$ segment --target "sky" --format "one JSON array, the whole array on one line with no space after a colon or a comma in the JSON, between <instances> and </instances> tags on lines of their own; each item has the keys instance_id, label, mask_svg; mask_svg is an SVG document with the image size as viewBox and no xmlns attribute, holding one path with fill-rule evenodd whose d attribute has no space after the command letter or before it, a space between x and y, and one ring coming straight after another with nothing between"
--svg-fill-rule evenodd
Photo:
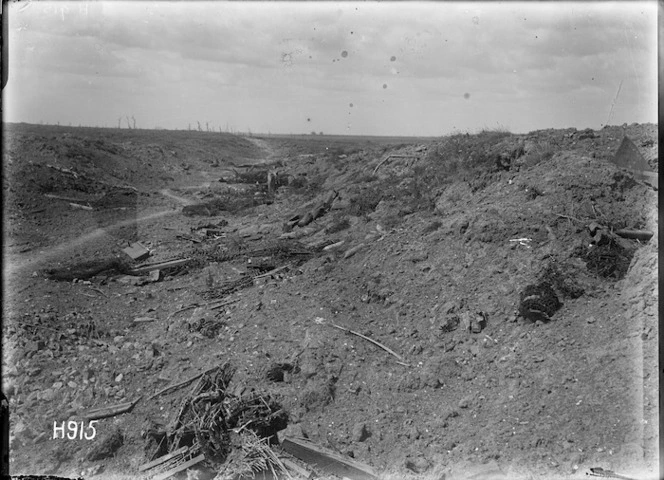
<instances>
[{"instance_id":1,"label":"sky","mask_svg":"<svg viewBox=\"0 0 664 480\"><path fill-rule=\"evenodd\" d=\"M657 122L657 2L377 2L187 2L83 0L74 2L22 1L9 4L9 81L3 92L3 121L127 128L128 118L139 128L197 128L258 133L311 133L366 135L437 136L497 128L519 133L548 128L601 128L606 124Z\"/></svg>"}]
</instances>

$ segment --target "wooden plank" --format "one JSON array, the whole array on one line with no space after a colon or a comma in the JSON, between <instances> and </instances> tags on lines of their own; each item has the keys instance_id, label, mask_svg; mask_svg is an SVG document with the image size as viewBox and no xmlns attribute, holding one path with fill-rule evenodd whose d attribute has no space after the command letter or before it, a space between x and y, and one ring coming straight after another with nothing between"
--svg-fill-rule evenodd
<instances>
[{"instance_id":1,"label":"wooden plank","mask_svg":"<svg viewBox=\"0 0 664 480\"><path fill-rule=\"evenodd\" d=\"M192 466L202 462L205 458L203 454L202 454L168 471L156 476L151 479L154 480L164 480L174 475L191 467Z\"/></svg>"},{"instance_id":2,"label":"wooden plank","mask_svg":"<svg viewBox=\"0 0 664 480\"><path fill-rule=\"evenodd\" d=\"M282 441L282 446L285 451L324 472L342 477L346 477L356 480L378 480L377 474L370 466L355 461L331 451L325 449L311 442L301 439L297 439L290 437L284 437Z\"/></svg>"},{"instance_id":3,"label":"wooden plank","mask_svg":"<svg viewBox=\"0 0 664 480\"><path fill-rule=\"evenodd\" d=\"M171 453L158 458L148 463L144 464L139 467L139 472L141 472L150 469L176 457L177 456L186 453L189 448L185 446Z\"/></svg>"},{"instance_id":4,"label":"wooden plank","mask_svg":"<svg viewBox=\"0 0 664 480\"><path fill-rule=\"evenodd\" d=\"M313 477L314 473L302 467L288 458L280 458L281 461L287 468L301 477L307 480L311 479Z\"/></svg>"},{"instance_id":5,"label":"wooden plank","mask_svg":"<svg viewBox=\"0 0 664 480\"><path fill-rule=\"evenodd\" d=\"M180 259L163 262L152 264L140 266L130 270L130 274L140 274L149 272L155 270L160 269L171 268L184 265L190 261L189 257L188 258Z\"/></svg>"}]
</instances>

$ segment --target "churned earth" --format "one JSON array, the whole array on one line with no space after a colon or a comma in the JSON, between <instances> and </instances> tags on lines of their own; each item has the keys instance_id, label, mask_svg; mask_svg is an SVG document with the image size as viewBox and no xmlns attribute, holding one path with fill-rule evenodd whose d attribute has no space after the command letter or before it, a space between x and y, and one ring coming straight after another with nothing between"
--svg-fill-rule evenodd
<instances>
[{"instance_id":1,"label":"churned earth","mask_svg":"<svg viewBox=\"0 0 664 480\"><path fill-rule=\"evenodd\" d=\"M517 135L495 130L436 138L391 138L316 136L241 136L215 133L73 128L19 124L6 126L3 187L4 215L3 390L10 401L11 474L81 475L86 478L136 478L150 454L145 425L169 424L190 386L150 398L165 387L229 361L237 370L231 384L270 393L288 414L287 436L302 437L374 468L380 478L584 478L595 467L637 479L656 478L658 461L657 340L658 191L610 162L626 134L654 171L658 171L657 126L632 124L598 130L546 130ZM93 440L54 438L54 424L81 420L85 411L141 398L130 412L99 420ZM127 275L135 265L122 250L137 240L150 251L149 263L186 258L189 262L152 278ZM651 238L623 238L618 230L653 232ZM304 222L306 214L332 199L332 203ZM275 174L268 190L267 170ZM275 376L278 364L290 366Z\"/></svg>"}]
</instances>

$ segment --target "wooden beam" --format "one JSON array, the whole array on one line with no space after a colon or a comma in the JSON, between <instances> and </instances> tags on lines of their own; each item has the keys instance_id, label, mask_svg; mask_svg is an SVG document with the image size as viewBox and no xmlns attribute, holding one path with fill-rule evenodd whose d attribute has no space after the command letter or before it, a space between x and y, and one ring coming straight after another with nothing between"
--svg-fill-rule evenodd
<instances>
[{"instance_id":1,"label":"wooden beam","mask_svg":"<svg viewBox=\"0 0 664 480\"><path fill-rule=\"evenodd\" d=\"M285 451L305 462L326 473L332 474L342 477L346 477L356 480L378 480L377 473L368 465L352 460L337 453L330 451L303 439L297 439L290 437L284 437L282 441L282 446Z\"/></svg>"},{"instance_id":2,"label":"wooden beam","mask_svg":"<svg viewBox=\"0 0 664 480\"><path fill-rule=\"evenodd\" d=\"M301 477L307 480L311 479L313 477L314 473L302 467L298 464L287 458L282 457L280 460L287 468L295 473Z\"/></svg>"},{"instance_id":3,"label":"wooden beam","mask_svg":"<svg viewBox=\"0 0 664 480\"><path fill-rule=\"evenodd\" d=\"M154 477L150 480L164 480L199 463L206 458L202 454L168 471Z\"/></svg>"},{"instance_id":4,"label":"wooden beam","mask_svg":"<svg viewBox=\"0 0 664 480\"><path fill-rule=\"evenodd\" d=\"M182 455L188 451L189 447L184 446L177 450L171 453L158 458L148 463L144 464L139 467L139 472L147 470L157 466L180 455Z\"/></svg>"}]
</instances>

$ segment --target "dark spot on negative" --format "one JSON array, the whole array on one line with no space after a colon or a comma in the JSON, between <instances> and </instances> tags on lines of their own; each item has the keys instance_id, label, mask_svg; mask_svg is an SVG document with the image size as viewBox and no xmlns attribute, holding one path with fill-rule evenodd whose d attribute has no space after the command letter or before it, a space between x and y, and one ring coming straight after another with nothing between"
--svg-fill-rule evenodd
<instances>
[{"instance_id":1,"label":"dark spot on negative","mask_svg":"<svg viewBox=\"0 0 664 480\"><path fill-rule=\"evenodd\" d=\"M390 61L392 62L396 61L396 56L391 56Z\"/></svg>"},{"instance_id":2,"label":"dark spot on negative","mask_svg":"<svg viewBox=\"0 0 664 480\"><path fill-rule=\"evenodd\" d=\"M387 88L387 84L383 84L383 89L386 89Z\"/></svg>"},{"instance_id":3,"label":"dark spot on negative","mask_svg":"<svg viewBox=\"0 0 664 480\"><path fill-rule=\"evenodd\" d=\"M463 93L465 94L463 95L465 99L469 99L470 98L470 94L466 92L467 93Z\"/></svg>"},{"instance_id":4,"label":"dark spot on negative","mask_svg":"<svg viewBox=\"0 0 664 480\"><path fill-rule=\"evenodd\" d=\"M344 51L341 52L341 56L344 58L346 58L348 56L348 52L344 50Z\"/></svg>"}]
</instances>

